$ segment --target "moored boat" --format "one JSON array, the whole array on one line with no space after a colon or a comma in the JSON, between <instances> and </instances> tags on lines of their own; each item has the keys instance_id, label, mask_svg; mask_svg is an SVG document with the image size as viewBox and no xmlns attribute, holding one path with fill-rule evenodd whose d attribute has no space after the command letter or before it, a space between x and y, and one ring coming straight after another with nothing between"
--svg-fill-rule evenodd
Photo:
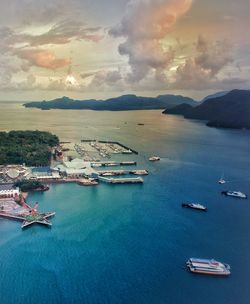
<instances>
[{"instance_id":1,"label":"moored boat","mask_svg":"<svg viewBox=\"0 0 250 304\"><path fill-rule=\"evenodd\" d=\"M182 207L194 209L202 211L207 211L207 207L205 207L205 206L198 203L182 203Z\"/></svg>"},{"instance_id":2,"label":"moored boat","mask_svg":"<svg viewBox=\"0 0 250 304\"><path fill-rule=\"evenodd\" d=\"M149 158L149 161L159 161L160 159L160 157L158 156L153 156Z\"/></svg>"},{"instance_id":3,"label":"moored boat","mask_svg":"<svg viewBox=\"0 0 250 304\"><path fill-rule=\"evenodd\" d=\"M221 193L224 195L234 197L236 198L247 199L247 195L245 193L238 191L222 191Z\"/></svg>"},{"instance_id":4,"label":"moored boat","mask_svg":"<svg viewBox=\"0 0 250 304\"><path fill-rule=\"evenodd\" d=\"M230 275L230 266L227 264L211 259L191 258L190 258L187 262L187 266L191 272L196 273L208 275L213 275L226 276Z\"/></svg>"}]
</instances>

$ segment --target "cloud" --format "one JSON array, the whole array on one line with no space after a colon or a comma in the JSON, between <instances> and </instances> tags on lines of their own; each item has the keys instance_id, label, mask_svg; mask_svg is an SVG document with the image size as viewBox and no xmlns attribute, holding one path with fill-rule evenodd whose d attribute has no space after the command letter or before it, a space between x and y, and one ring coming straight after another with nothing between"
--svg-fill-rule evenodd
<instances>
[{"instance_id":1,"label":"cloud","mask_svg":"<svg viewBox=\"0 0 250 304\"><path fill-rule=\"evenodd\" d=\"M39 49L18 49L20 50L16 50L14 54L20 58L26 60L30 66L36 66L41 68L45 68L51 70L56 70L70 65L71 63L70 59L62 58L57 58L53 52L49 50Z\"/></svg>"},{"instance_id":2,"label":"cloud","mask_svg":"<svg viewBox=\"0 0 250 304\"><path fill-rule=\"evenodd\" d=\"M199 54L195 59L196 64L201 67L205 70L209 71L210 76L212 77L216 75L221 69L229 63L233 62L232 56L231 53L231 48L230 44L226 41L217 41L214 43L207 41L204 37L200 36L199 36L197 41L197 45L196 47Z\"/></svg>"},{"instance_id":3,"label":"cloud","mask_svg":"<svg viewBox=\"0 0 250 304\"><path fill-rule=\"evenodd\" d=\"M31 46L38 46L50 44L67 44L74 40L82 41L83 40L97 42L101 40L103 36L99 32L101 27L88 27L81 22L76 21L64 20L64 21L57 23L53 26L52 26L50 30L40 35L19 34L19 39L27 43Z\"/></svg>"},{"instance_id":4,"label":"cloud","mask_svg":"<svg viewBox=\"0 0 250 304\"><path fill-rule=\"evenodd\" d=\"M118 87L122 85L123 79L121 72L118 70L111 70L113 71L107 70L100 70L92 74L93 77L91 81L87 86L88 87L86 88L97 89L103 88L101 89L106 89L109 87Z\"/></svg>"},{"instance_id":5,"label":"cloud","mask_svg":"<svg viewBox=\"0 0 250 304\"><path fill-rule=\"evenodd\" d=\"M76 15L78 11L82 9L85 1L79 0L55 0L51 1L45 0L10 0L8 1L1 1L1 11L0 13L2 22L6 23L10 22L17 25L43 24L51 23L59 20L64 19L72 15Z\"/></svg>"},{"instance_id":6,"label":"cloud","mask_svg":"<svg viewBox=\"0 0 250 304\"><path fill-rule=\"evenodd\" d=\"M164 71L174 59L175 53L171 47L167 50L163 48L162 41L173 29L178 19L186 13L190 8L193 0L132 0L128 2L127 11L120 24L109 31L110 35L117 37L125 37L125 42L121 43L118 50L120 54L128 56L131 69L131 73L127 77L128 82L132 83L143 80L151 70L155 70L155 75L163 82L165 79Z\"/></svg>"},{"instance_id":7,"label":"cloud","mask_svg":"<svg viewBox=\"0 0 250 304\"><path fill-rule=\"evenodd\" d=\"M203 37L199 35L195 46L196 54L192 57L187 58L184 63L179 65L176 71L175 78L174 82L172 82L171 87L178 89L195 89L200 90L209 88L217 82L218 84L222 84L222 83L219 77L220 72L229 64L233 62L232 53L231 55L232 50L230 44L225 41L220 41L212 42L207 40Z\"/></svg>"}]
</instances>

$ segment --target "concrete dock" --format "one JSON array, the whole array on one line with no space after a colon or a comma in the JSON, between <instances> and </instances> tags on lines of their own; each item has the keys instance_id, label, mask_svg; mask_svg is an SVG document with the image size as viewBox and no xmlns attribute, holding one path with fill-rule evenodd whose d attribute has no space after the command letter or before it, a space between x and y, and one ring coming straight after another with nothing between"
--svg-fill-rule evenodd
<instances>
[{"instance_id":1,"label":"concrete dock","mask_svg":"<svg viewBox=\"0 0 250 304\"><path fill-rule=\"evenodd\" d=\"M131 178L108 178L100 176L99 175L99 180L110 184L117 184L134 183L144 183L144 181L141 177Z\"/></svg>"}]
</instances>

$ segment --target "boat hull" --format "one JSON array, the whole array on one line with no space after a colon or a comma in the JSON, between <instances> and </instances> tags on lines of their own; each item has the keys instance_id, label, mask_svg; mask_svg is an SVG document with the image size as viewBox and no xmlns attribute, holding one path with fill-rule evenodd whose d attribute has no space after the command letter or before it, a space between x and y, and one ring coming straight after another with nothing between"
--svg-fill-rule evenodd
<instances>
[{"instance_id":1,"label":"boat hull","mask_svg":"<svg viewBox=\"0 0 250 304\"><path fill-rule=\"evenodd\" d=\"M186 264L190 272L200 274L214 276L229 276L230 274L230 266L227 264L222 263L214 260L215 259L204 259L194 258L190 258L187 262Z\"/></svg>"},{"instance_id":2,"label":"boat hull","mask_svg":"<svg viewBox=\"0 0 250 304\"><path fill-rule=\"evenodd\" d=\"M206 212L207 210L206 206L205 208L198 208L191 205L187 203L183 203L182 206L184 208L194 209L195 210L202 211Z\"/></svg>"},{"instance_id":3,"label":"boat hull","mask_svg":"<svg viewBox=\"0 0 250 304\"><path fill-rule=\"evenodd\" d=\"M190 268L189 267L190 272L198 274L206 275L215 276L229 276L230 274L229 270L228 272L213 272L207 271L197 270Z\"/></svg>"},{"instance_id":4,"label":"boat hull","mask_svg":"<svg viewBox=\"0 0 250 304\"><path fill-rule=\"evenodd\" d=\"M233 194L228 191L222 191L221 194L227 196L240 199L247 199L248 198L247 195L243 194L241 195L237 195Z\"/></svg>"}]
</instances>

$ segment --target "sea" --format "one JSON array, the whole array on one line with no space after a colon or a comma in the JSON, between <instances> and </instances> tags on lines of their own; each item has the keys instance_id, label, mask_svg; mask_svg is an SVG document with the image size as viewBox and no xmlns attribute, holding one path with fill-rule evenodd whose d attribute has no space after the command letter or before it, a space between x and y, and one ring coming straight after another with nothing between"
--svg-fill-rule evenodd
<instances>
[{"instance_id":1,"label":"sea","mask_svg":"<svg viewBox=\"0 0 250 304\"><path fill-rule=\"evenodd\" d=\"M139 169L148 169L149 173L143 185L113 185L101 184L95 187L83 187L73 184L60 184L52 186L48 192L29 194L28 201L31 205L39 201L39 211L56 211L51 229L35 225L23 231L19 223L0 218L0 304L107 304L111 303L154 304L250 304L250 200L234 199L220 195L222 190L238 190L250 194L250 132L245 130L216 129L207 127L203 122L185 119L180 116L167 116L158 111L99 112L91 111L25 109L20 103L1 103L0 130L46 130L58 135L62 141L78 141L82 139L90 139L118 141L140 153L136 155L127 156L127 160L137 160ZM191 274L186 267L186 262L190 257L213 258L231 265L231 276L225 278ZM182 208L181 203L187 202L201 202L208 207L208 213ZM148 158L154 155L161 156L161 162L149 163ZM218 185L222 173L227 181L225 185Z\"/></svg>"}]
</instances>

